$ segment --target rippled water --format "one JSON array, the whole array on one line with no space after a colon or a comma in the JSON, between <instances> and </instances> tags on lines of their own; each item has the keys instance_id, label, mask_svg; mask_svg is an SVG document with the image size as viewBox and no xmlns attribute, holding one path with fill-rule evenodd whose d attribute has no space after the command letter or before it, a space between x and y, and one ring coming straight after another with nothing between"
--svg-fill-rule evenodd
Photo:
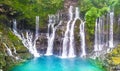
<instances>
[{"instance_id":1,"label":"rippled water","mask_svg":"<svg viewBox=\"0 0 120 71\"><path fill-rule=\"evenodd\" d=\"M15 66L11 71L103 71L105 70L101 68L97 65L93 63L95 63L94 60L83 59L79 58L66 59L62 59L54 56L41 56L43 57L36 58L31 60L19 65Z\"/></svg>"}]
</instances>

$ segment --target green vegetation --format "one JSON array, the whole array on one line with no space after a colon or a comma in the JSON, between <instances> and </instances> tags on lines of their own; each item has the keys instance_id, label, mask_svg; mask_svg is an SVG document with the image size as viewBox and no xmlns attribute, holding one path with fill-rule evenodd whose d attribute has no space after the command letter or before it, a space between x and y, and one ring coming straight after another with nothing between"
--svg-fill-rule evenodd
<instances>
[{"instance_id":1,"label":"green vegetation","mask_svg":"<svg viewBox=\"0 0 120 71\"><path fill-rule=\"evenodd\" d=\"M113 66L116 65L120 65L120 45L117 45L119 46L115 46L117 47L113 49L111 53L107 54L107 60L109 64Z\"/></svg>"},{"instance_id":2,"label":"green vegetation","mask_svg":"<svg viewBox=\"0 0 120 71\"><path fill-rule=\"evenodd\" d=\"M32 57L29 53L27 49L22 45L21 40L18 39L11 31L8 27L3 24L6 24L10 26L12 25L10 24L12 19L17 19L17 22L20 24L27 24L31 26L25 26L28 27L34 27L35 25L35 16L40 16L40 27L41 29L47 27L47 22L49 13L50 14L54 14L58 11L62 9L63 9L64 5L63 6L64 0L0 0L0 69L4 67L7 67L7 65L12 65L12 63L14 63L11 57L7 56L6 51L6 49L4 45L3 46L3 42L6 43L13 51L13 47L15 47L19 56L24 59L30 58ZM86 29L87 37L86 35L87 43L91 44L90 45L94 42L91 42L91 40L93 41L94 36L94 32L95 22L96 18L100 17L105 14L112 10L114 10L115 14L115 18L119 16L117 15L120 15L120 0L77 0L79 1L79 5L78 5L80 8L81 16L85 18L83 19L86 20ZM113 64L120 64L120 56L115 56L120 54L120 48L117 48L113 50L111 54L108 55L108 57L109 63L113 62ZM74 30L76 31L75 33L79 31L79 29ZM79 36L76 37L79 37L75 40L79 40L80 39ZM117 33L117 31L113 32L116 33ZM102 66L101 64L98 65ZM59 34L61 34L60 32ZM76 34L78 35L80 34ZM91 49L90 47L89 49ZM79 41L78 42L79 44Z\"/></svg>"},{"instance_id":3,"label":"green vegetation","mask_svg":"<svg viewBox=\"0 0 120 71\"><path fill-rule=\"evenodd\" d=\"M25 20L27 24L28 23L32 25L36 24L35 23L35 16L40 16L40 23L41 27L44 27L47 20L48 13L49 14L53 14L55 13L63 7L63 0L0 0L0 3L6 5L10 7L11 8L8 8L12 10L11 15L13 15L13 18L15 18L19 21L21 20Z\"/></svg>"},{"instance_id":4,"label":"green vegetation","mask_svg":"<svg viewBox=\"0 0 120 71\"><path fill-rule=\"evenodd\" d=\"M35 16L40 16L40 21L41 25L40 25L41 27L45 26L45 22L46 24L48 14L53 14L57 12L57 10L61 9L63 5L62 6L63 1L61 0L0 0L0 15L1 13L0 18L0 46L1 44L0 49L0 70L1 68L5 69L7 69L3 67L8 67L14 64L13 60L11 59L14 59L8 56L6 56L6 49L4 45L3 46L3 42L7 44L12 51L14 46L15 47L17 51L18 55L19 56L21 56L19 57L23 59L30 58L31 58L31 56L28 51L23 45L19 39L14 35L8 27L3 24L5 24L9 23L7 24L9 25L10 20L14 19L14 18L18 20L18 22L22 21L23 20L25 21L21 23L26 23L30 25L33 25L34 28L35 20Z\"/></svg>"},{"instance_id":5,"label":"green vegetation","mask_svg":"<svg viewBox=\"0 0 120 71\"><path fill-rule=\"evenodd\" d=\"M3 24L0 23L0 69L4 69L2 70L7 71L8 69L9 68L17 63L21 62L22 61L18 61L14 58L8 55L7 50L5 46L3 44L4 42L7 46L8 44L8 46L11 50L13 53L11 53L15 56L17 56L23 59L28 59L32 57L32 56L29 52L23 45L21 41L21 40L18 39L11 31L8 27ZM14 47L16 50L17 54L14 53Z\"/></svg>"},{"instance_id":6,"label":"green vegetation","mask_svg":"<svg viewBox=\"0 0 120 71\"><path fill-rule=\"evenodd\" d=\"M85 17L86 22L86 26L87 30L86 28L87 35L88 34L86 38L88 39L88 41L94 40L92 39L94 38L90 36L94 36L94 30L96 18L101 17L101 16L106 14L107 13L112 10L114 10L115 14L115 17L119 17L118 16L120 12L120 7L119 9L120 5L120 0L79 0L79 4L80 10L82 15L81 16Z\"/></svg>"},{"instance_id":7,"label":"green vegetation","mask_svg":"<svg viewBox=\"0 0 120 71\"><path fill-rule=\"evenodd\" d=\"M19 24L23 24L32 25L30 26L25 26L29 28L36 26L35 25L35 16L40 16L40 27L43 28L48 26L46 26L47 24L48 14L55 14L58 10L62 9L63 5L63 0L0 0L0 69L4 69L2 70L7 71L8 69L9 68L15 64L20 62L18 61L16 61L16 59L10 56L8 56L6 48L3 44L3 43L7 44L9 48L10 48L12 52L14 52L14 46L16 49L17 54L12 53L14 54L12 55L17 56L18 56L22 59L28 59L32 57L32 56L29 52L23 45L21 41L22 40L20 40L13 34L9 28L10 27L13 25L11 24L13 19L17 19L17 21Z\"/></svg>"}]
</instances>

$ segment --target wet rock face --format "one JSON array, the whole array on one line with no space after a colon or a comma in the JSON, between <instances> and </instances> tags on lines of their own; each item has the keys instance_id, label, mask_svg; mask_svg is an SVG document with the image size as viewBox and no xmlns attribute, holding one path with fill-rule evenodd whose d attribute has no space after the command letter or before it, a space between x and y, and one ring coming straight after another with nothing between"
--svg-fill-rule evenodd
<instances>
[{"instance_id":1,"label":"wet rock face","mask_svg":"<svg viewBox=\"0 0 120 71\"><path fill-rule=\"evenodd\" d=\"M54 41L53 50L53 54L57 55L61 55L63 47L63 39L65 35L66 28L66 24L68 23L64 22L63 21L62 25L57 28ZM47 33L45 31L44 33L40 33L39 38L37 41L36 46L37 49L39 53L44 54L45 54L47 49L48 45ZM80 28L79 30L80 21L77 21L75 25L74 35L75 39L74 41L75 45L74 47L75 51L75 53L78 57L81 53L81 43L80 38L81 40L80 35L80 31L79 33ZM90 52L94 49L88 48L90 49L86 51L90 53ZM88 49L87 47L86 49Z\"/></svg>"},{"instance_id":2,"label":"wet rock face","mask_svg":"<svg viewBox=\"0 0 120 71\"><path fill-rule=\"evenodd\" d=\"M39 53L44 54L45 54L45 53L47 49L47 45L48 45L46 33L41 33L37 41L36 42L36 47Z\"/></svg>"}]
</instances>

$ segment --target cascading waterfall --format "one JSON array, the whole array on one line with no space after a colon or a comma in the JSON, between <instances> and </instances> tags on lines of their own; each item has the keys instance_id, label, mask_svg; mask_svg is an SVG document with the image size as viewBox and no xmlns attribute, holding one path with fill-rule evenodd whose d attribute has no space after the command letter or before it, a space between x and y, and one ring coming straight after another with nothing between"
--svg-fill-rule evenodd
<instances>
[{"instance_id":1,"label":"cascading waterfall","mask_svg":"<svg viewBox=\"0 0 120 71\"><path fill-rule=\"evenodd\" d=\"M48 45L46 53L46 55L52 55L53 53L53 46L55 35L55 31L56 31L54 26L55 24L55 16L53 15L49 15L49 19L48 30L47 39L48 37ZM52 30L52 32L48 32L50 31L51 28Z\"/></svg>"},{"instance_id":2,"label":"cascading waterfall","mask_svg":"<svg viewBox=\"0 0 120 71\"><path fill-rule=\"evenodd\" d=\"M74 27L77 20L78 20L82 21L81 20L79 16L79 9L80 8L76 7L75 12L75 17L71 26L70 33L70 45L68 57L71 57L69 58L77 56L75 55L74 46L75 48L74 43ZM83 52L84 52L84 51L83 50Z\"/></svg>"},{"instance_id":3,"label":"cascading waterfall","mask_svg":"<svg viewBox=\"0 0 120 71\"><path fill-rule=\"evenodd\" d=\"M72 17L73 19L73 12L72 14L73 10L72 12L73 8L74 7L70 6L69 11L69 16L70 18L67 24L67 29L66 29L63 41L63 47L62 58L67 58L67 57L71 58L76 56L74 46L75 48L74 41L74 30L75 24L77 20L80 20L82 23L80 27L80 28L81 33L80 31L81 38L81 44L82 52L81 57L85 56L86 55L85 46L85 37L84 26L84 22L80 19L79 14L79 9L80 8L76 7L75 12L75 17L73 21ZM69 52L67 51L68 47L69 47ZM73 22L72 23L72 24L69 23ZM70 33L70 37L69 35ZM70 43L69 41L70 39ZM69 46L68 45L69 43Z\"/></svg>"},{"instance_id":4,"label":"cascading waterfall","mask_svg":"<svg viewBox=\"0 0 120 71\"><path fill-rule=\"evenodd\" d=\"M113 45L113 24L114 16L114 12L110 12L110 22L109 35L109 47L111 48L115 47Z\"/></svg>"},{"instance_id":5,"label":"cascading waterfall","mask_svg":"<svg viewBox=\"0 0 120 71\"><path fill-rule=\"evenodd\" d=\"M100 51L102 51L104 46L105 46L104 39L105 41L104 36L104 26L103 17L96 19L95 26L95 35L94 46L94 50L95 54L94 57L98 57L100 55Z\"/></svg>"},{"instance_id":6,"label":"cascading waterfall","mask_svg":"<svg viewBox=\"0 0 120 71\"><path fill-rule=\"evenodd\" d=\"M73 8L74 7L70 6L69 11L69 16L70 18L67 24L67 29L66 29L63 41L63 47L62 58L68 58L66 57L72 58L76 56L74 46L75 48L74 39L74 30L75 24L77 20L80 20L82 23L80 27L80 31L82 32L80 32L81 38L81 44L82 52L81 57L85 56L86 55L85 46L85 38L84 25L85 22L82 21L79 16L79 9L80 8L76 7L75 12L75 17L73 20ZM69 53L67 50L69 46ZM72 25L71 23L72 21ZM69 35L70 33L70 37ZM69 41L70 39L70 43Z\"/></svg>"},{"instance_id":7,"label":"cascading waterfall","mask_svg":"<svg viewBox=\"0 0 120 71\"><path fill-rule=\"evenodd\" d=\"M105 46L109 46L109 36L108 38L109 34L108 36L109 28L109 14L107 12L106 19L106 31L107 33L105 39L106 43L105 41Z\"/></svg>"},{"instance_id":8,"label":"cascading waterfall","mask_svg":"<svg viewBox=\"0 0 120 71\"><path fill-rule=\"evenodd\" d=\"M75 48L74 43L74 28L76 21L79 17L79 12L77 7L76 9L75 18L71 26L70 33L70 41L69 50L68 57L71 58L77 56L75 55L74 46Z\"/></svg>"},{"instance_id":9,"label":"cascading waterfall","mask_svg":"<svg viewBox=\"0 0 120 71\"><path fill-rule=\"evenodd\" d=\"M94 50L96 54L96 56L98 56L102 53L98 53L101 51L105 53L110 51L110 48L111 48L115 47L113 45L113 24L114 16L114 12L110 12L109 15L107 13L107 22L106 20L107 24L107 26L106 24L107 28L108 29L104 30L104 24L105 26L104 21L104 16L99 18L99 19L96 20L95 29L95 35L94 46ZM108 48L107 49L107 51L105 52L101 50L105 49L106 51L106 48L103 48L104 47L110 47ZM108 31L109 29L109 34L108 35L106 34L106 38L105 35L105 30L106 32L107 33ZM109 38L109 43L108 40L108 36ZM108 28L108 24L109 22L109 26Z\"/></svg>"},{"instance_id":10,"label":"cascading waterfall","mask_svg":"<svg viewBox=\"0 0 120 71\"><path fill-rule=\"evenodd\" d=\"M35 57L39 57L40 56L36 49L35 45L37 44L35 44L36 40L33 41L33 34L32 33L27 31L26 34L26 39L25 36L23 40L24 42L23 41L24 46L26 46L30 53L34 55Z\"/></svg>"},{"instance_id":11,"label":"cascading waterfall","mask_svg":"<svg viewBox=\"0 0 120 71\"><path fill-rule=\"evenodd\" d=\"M62 49L62 53L60 57L63 58L71 58L76 57L75 46L75 38L74 31L76 26L75 25L77 20L81 21L80 22L79 28L80 42L80 46L81 50L80 55L82 57L86 57L87 53L86 50L85 46L86 48L85 37L85 21L82 20L79 14L80 14L79 12L79 8L77 7L75 8L75 12L74 14L73 8L74 7L70 6L68 16L69 16L69 20L68 20L64 36L63 40ZM94 53L95 57L97 57L103 53L99 53L101 52L105 52L103 50L107 48L103 48L104 46L107 47L109 46L109 48L113 48L113 24L114 12L110 12L109 16L106 17L109 17L109 19L107 18L108 21L110 19L110 25L109 25L110 27L105 28L106 26L107 25L103 23L107 20L106 19L104 20L105 17L104 16L97 19L95 25L95 33L94 46L94 50L92 50L96 53ZM39 16L36 16L36 28L35 35L33 35L33 33L29 31L26 31L26 34L20 33L18 32L16 20L13 20L14 25L13 26L13 33L21 39L24 46L28 49L30 53L34 55L35 57L39 57L41 55L37 52L36 41L38 40L39 36ZM45 55L50 56L48 55L53 55L54 42L56 34L56 33L57 28L61 25L62 21L59 20L59 14L58 16L54 15L49 15L49 20L47 36L48 42L47 40L48 44L48 45ZM107 36L108 31L109 29L109 33ZM15 52L14 52L15 54L17 53Z\"/></svg>"},{"instance_id":12,"label":"cascading waterfall","mask_svg":"<svg viewBox=\"0 0 120 71\"><path fill-rule=\"evenodd\" d=\"M16 20L13 20L13 29L17 32L14 32L15 35L19 37L18 38L22 40L23 45L28 49L30 53L34 55L34 57L39 57L40 56L38 52L37 53L36 45L36 41L38 38L38 31L39 27L38 28L37 25L38 27L39 25L38 26L39 22L39 18L40 17L36 16L36 24L37 26L36 25L36 34L37 34L34 41L33 40L33 34L32 33L27 31L26 34L26 38L25 36L22 32L21 36L17 31L18 31L16 26L17 26Z\"/></svg>"},{"instance_id":13,"label":"cascading waterfall","mask_svg":"<svg viewBox=\"0 0 120 71\"><path fill-rule=\"evenodd\" d=\"M67 49L69 46L68 47L69 39L69 34L70 28L70 24L73 18L73 13L72 12L73 8L74 7L70 6L69 11L69 21L68 21L65 33L63 40L63 45L62 56L60 57L65 58L67 58L67 52L68 54Z\"/></svg>"},{"instance_id":14,"label":"cascading waterfall","mask_svg":"<svg viewBox=\"0 0 120 71\"><path fill-rule=\"evenodd\" d=\"M106 24L107 22L106 26L107 28L105 31L104 27L105 23L104 25L104 18L105 20L104 16L99 18L99 19L96 20L95 27L95 35L94 46L94 50L96 54L96 56L99 56L101 54L98 52L102 51L104 46L107 47L113 48L114 47L113 44L113 24L114 16L114 12L111 12L108 14L107 15L106 21L107 19ZM108 29L109 31L109 35L107 35ZM111 51L109 50L111 49L107 49L107 52ZM108 22L110 25L109 26L111 27L108 27ZM109 43L108 41L109 38ZM110 23L109 21L110 19ZM106 38L105 36L106 34ZM105 47L104 49L106 49ZM105 51L104 53L106 53Z\"/></svg>"},{"instance_id":15,"label":"cascading waterfall","mask_svg":"<svg viewBox=\"0 0 120 71\"><path fill-rule=\"evenodd\" d=\"M101 22L101 46L100 50L103 50L105 45L105 33L104 35L105 31L105 26L104 19L105 19L103 15L100 19L101 20L100 24Z\"/></svg>"},{"instance_id":16,"label":"cascading waterfall","mask_svg":"<svg viewBox=\"0 0 120 71\"><path fill-rule=\"evenodd\" d=\"M14 22L13 27L13 32L16 33L17 33L17 26L16 19L14 19L13 24Z\"/></svg>"},{"instance_id":17,"label":"cascading waterfall","mask_svg":"<svg viewBox=\"0 0 120 71\"><path fill-rule=\"evenodd\" d=\"M35 38L33 42L33 48L34 52L33 52L35 57L39 57L40 56L38 52L37 53L36 44L37 39L38 41L39 33L39 16L36 16L36 29ZM32 37L31 39L33 39Z\"/></svg>"},{"instance_id":18,"label":"cascading waterfall","mask_svg":"<svg viewBox=\"0 0 120 71\"><path fill-rule=\"evenodd\" d=\"M39 16L36 16L36 31L35 38L38 39L39 33Z\"/></svg>"},{"instance_id":19,"label":"cascading waterfall","mask_svg":"<svg viewBox=\"0 0 120 71\"><path fill-rule=\"evenodd\" d=\"M101 51L102 49L102 36L101 38L102 34L101 34L103 29L102 29L101 25L102 27L102 22L101 18L99 18L98 29L98 42L99 40L98 44L99 42L98 47L98 51Z\"/></svg>"},{"instance_id":20,"label":"cascading waterfall","mask_svg":"<svg viewBox=\"0 0 120 71\"><path fill-rule=\"evenodd\" d=\"M11 50L7 45L8 44L3 43L4 46L6 47L8 56L10 56L16 59L17 60L21 59L17 56L14 56Z\"/></svg>"},{"instance_id":21,"label":"cascading waterfall","mask_svg":"<svg viewBox=\"0 0 120 71\"><path fill-rule=\"evenodd\" d=\"M45 55L49 55L47 56L52 55L53 55L53 48L55 36L56 29L61 25L62 21L61 20L56 27L55 24L56 24L55 19L56 17L53 15L49 15L49 19L48 30L47 39L48 37L48 45L47 50ZM50 29L52 29L52 32L50 32Z\"/></svg>"},{"instance_id":22,"label":"cascading waterfall","mask_svg":"<svg viewBox=\"0 0 120 71\"><path fill-rule=\"evenodd\" d=\"M95 52L100 51L101 51L104 45L104 40L103 31L104 33L103 26L104 28L103 24L104 26L102 19L103 18L100 18L96 20L95 27L95 37L94 46L94 50Z\"/></svg>"},{"instance_id":23,"label":"cascading waterfall","mask_svg":"<svg viewBox=\"0 0 120 71\"><path fill-rule=\"evenodd\" d=\"M20 34L18 32L16 19L14 19L13 22L13 32L21 41L22 39L22 38Z\"/></svg>"},{"instance_id":24,"label":"cascading waterfall","mask_svg":"<svg viewBox=\"0 0 120 71\"><path fill-rule=\"evenodd\" d=\"M7 50L7 54L12 57L14 57L11 50L10 49L5 43L3 43Z\"/></svg>"},{"instance_id":25,"label":"cascading waterfall","mask_svg":"<svg viewBox=\"0 0 120 71\"><path fill-rule=\"evenodd\" d=\"M94 52L99 51L98 44L98 21L97 23L98 20L96 18L95 29L95 34L94 47L94 51L96 51Z\"/></svg>"},{"instance_id":26,"label":"cascading waterfall","mask_svg":"<svg viewBox=\"0 0 120 71\"><path fill-rule=\"evenodd\" d=\"M85 43L85 31L84 26L85 28L85 22L81 21L80 27L80 31L81 41L81 46L82 52L81 57L85 57L86 56Z\"/></svg>"},{"instance_id":27,"label":"cascading waterfall","mask_svg":"<svg viewBox=\"0 0 120 71\"><path fill-rule=\"evenodd\" d=\"M86 56L85 43L85 38L84 25L86 23L82 21L79 16L79 8L77 6L75 12L75 17L71 26L70 35L70 45L68 57L71 57L69 58L77 56L75 55L74 46L74 26L77 20L80 20L81 22L80 26L80 30L81 42L81 47L82 51L81 56L82 57Z\"/></svg>"},{"instance_id":28,"label":"cascading waterfall","mask_svg":"<svg viewBox=\"0 0 120 71\"><path fill-rule=\"evenodd\" d=\"M36 16L36 28L35 39L33 41L33 37L34 38L32 33L27 31L26 34L26 39L23 34L22 38L23 36L23 41L24 47L25 45L28 49L30 53L34 55L34 57L39 57L41 55L37 52L36 45L36 41L38 38L39 30L39 26L38 28L39 24L39 16Z\"/></svg>"}]
</instances>

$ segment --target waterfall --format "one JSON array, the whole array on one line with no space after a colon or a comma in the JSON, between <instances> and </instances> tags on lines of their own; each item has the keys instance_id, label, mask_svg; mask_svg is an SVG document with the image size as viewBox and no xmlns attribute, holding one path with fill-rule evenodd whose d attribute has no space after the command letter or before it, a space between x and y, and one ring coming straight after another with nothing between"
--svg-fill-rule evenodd
<instances>
[{"instance_id":1,"label":"waterfall","mask_svg":"<svg viewBox=\"0 0 120 71\"><path fill-rule=\"evenodd\" d=\"M55 31L56 31L54 26L55 24L55 16L54 15L50 15L49 18L48 31L47 37L48 39L48 45L46 53L46 55L52 55L53 53L53 47L55 35ZM51 30L52 28L52 32L50 32Z\"/></svg>"},{"instance_id":2,"label":"waterfall","mask_svg":"<svg viewBox=\"0 0 120 71\"><path fill-rule=\"evenodd\" d=\"M36 57L39 57L40 56L39 53L38 54L36 47L37 49L36 44L37 39L38 41L39 33L39 16L36 16L36 30L35 37L33 43L33 49L34 53L33 51L34 54L32 54ZM32 37L31 39L33 39Z\"/></svg>"},{"instance_id":3,"label":"waterfall","mask_svg":"<svg viewBox=\"0 0 120 71\"><path fill-rule=\"evenodd\" d=\"M95 58L99 56L101 54L99 53L102 49L104 44L104 33L103 35L104 29L102 28L104 28L103 24L104 26L103 21L103 19L101 18L98 19L96 19L95 26L95 36L94 45L94 49L95 55L94 56Z\"/></svg>"},{"instance_id":4,"label":"waterfall","mask_svg":"<svg viewBox=\"0 0 120 71\"><path fill-rule=\"evenodd\" d=\"M21 41L22 39L22 38L20 34L18 32L16 19L14 19L13 22L13 32Z\"/></svg>"},{"instance_id":5,"label":"waterfall","mask_svg":"<svg viewBox=\"0 0 120 71\"><path fill-rule=\"evenodd\" d=\"M81 21L80 27L80 31L81 43L81 48L82 52L81 57L82 57L86 56L85 43L85 31L84 26L85 28L85 22Z\"/></svg>"},{"instance_id":6,"label":"waterfall","mask_svg":"<svg viewBox=\"0 0 120 71\"><path fill-rule=\"evenodd\" d=\"M68 57L72 58L70 57L75 57L76 55L75 56L74 46L75 48L74 43L74 27L77 20L78 18L79 20L79 11L78 7L76 7L75 12L75 17L71 26L70 33L70 43L68 56Z\"/></svg>"},{"instance_id":7,"label":"waterfall","mask_svg":"<svg viewBox=\"0 0 120 71\"><path fill-rule=\"evenodd\" d=\"M68 58L67 57L71 58L76 56L74 46L75 48L74 37L74 29L76 21L79 20L81 21L80 28L81 43L82 52L81 57L82 57L86 55L85 44L85 38L84 25L85 22L82 21L79 16L79 9L77 6L75 9L75 17L73 20L73 8L74 7L70 6L69 11L69 21L68 21L65 33L63 41L63 47L62 56L60 57L64 58ZM69 46L69 53L67 50ZM72 25L71 23L72 21Z\"/></svg>"},{"instance_id":8,"label":"waterfall","mask_svg":"<svg viewBox=\"0 0 120 71\"><path fill-rule=\"evenodd\" d=\"M6 47L8 56L10 56L16 59L17 60L21 59L17 56L14 56L12 53L11 49L7 46L8 45L4 43L2 44Z\"/></svg>"},{"instance_id":9,"label":"waterfall","mask_svg":"<svg viewBox=\"0 0 120 71\"><path fill-rule=\"evenodd\" d=\"M115 47L113 45L113 24L114 16L114 12L110 12L110 22L109 35L109 47L111 48Z\"/></svg>"},{"instance_id":10,"label":"waterfall","mask_svg":"<svg viewBox=\"0 0 120 71\"><path fill-rule=\"evenodd\" d=\"M102 22L101 18L99 18L98 29L98 51L101 51L102 49L102 29L103 31L102 26Z\"/></svg>"},{"instance_id":11,"label":"waterfall","mask_svg":"<svg viewBox=\"0 0 120 71\"><path fill-rule=\"evenodd\" d=\"M69 12L68 15L69 19L68 19L67 23L65 22L67 21L63 22L67 24L66 26L66 31L64 28L65 25L62 25L62 29L59 30L61 31L65 30L64 34L63 39L61 58L71 58L76 57L75 44L75 31L74 33L75 27L78 28L77 26L79 25L75 25L77 20L81 21L80 22L79 28L80 42L80 52L81 50L80 55L82 57L86 57L87 53L86 51L85 34L85 21L81 19L80 14L79 8L77 7L75 8L75 12L72 6L71 5L68 11ZM107 50L103 50L108 48L103 48L104 46L106 47L109 46L109 48L113 48L113 24L114 12L110 12L109 15L108 17L107 15L107 19L103 19L105 18L104 16L97 19L96 18L95 25L95 30L94 35L95 33L94 44L94 51L92 52L96 52L93 54L95 57L101 55L101 54L106 52L103 52ZM35 57L39 57L40 56L38 52L37 51L36 43L39 38L39 16L36 16L36 27L35 34L31 33L33 32L27 31L26 30L26 34L24 33L25 34L18 32L16 20L13 20L13 33L22 40L23 45L28 49L30 53L34 55ZM53 55L54 49L54 43L56 36L56 31L58 28L62 23L61 19L60 21L61 14L59 18L59 13L56 17L56 15L49 15L48 27L47 34L47 46L48 44L47 49L45 55L50 56L48 55ZM16 51L14 48L14 52L16 55ZM107 36L107 34L109 30L109 34ZM106 20L107 24L104 23ZM59 45L59 40L57 41L58 43ZM108 24L109 22L109 27L108 28ZM108 20L109 20L111 21L108 22ZM60 35L61 37L61 32ZM76 45L78 45L77 43ZM104 45L106 44L106 46Z\"/></svg>"},{"instance_id":12,"label":"waterfall","mask_svg":"<svg viewBox=\"0 0 120 71\"><path fill-rule=\"evenodd\" d=\"M36 45L36 41L38 38L38 32L39 26L38 28L39 24L39 18L40 17L36 16L36 30L35 39L33 41L33 37L34 38L32 33L27 31L26 34L26 38L25 35L23 33L19 34L16 26L17 26L16 20L13 20L13 30L14 28L13 33L21 40L22 40L23 45L28 49L30 53L34 55L34 57L39 57L40 56L38 52L37 53ZM14 31L15 29L15 33Z\"/></svg>"},{"instance_id":13,"label":"waterfall","mask_svg":"<svg viewBox=\"0 0 120 71\"><path fill-rule=\"evenodd\" d=\"M13 32L16 33L17 31L17 24L15 18L14 20L13 23L14 21L13 28Z\"/></svg>"},{"instance_id":14,"label":"waterfall","mask_svg":"<svg viewBox=\"0 0 120 71\"><path fill-rule=\"evenodd\" d=\"M105 41L105 44L108 48L109 44L109 36L108 31L109 33L109 14L107 12L106 19L106 34L107 32L105 39L106 43Z\"/></svg>"},{"instance_id":15,"label":"waterfall","mask_svg":"<svg viewBox=\"0 0 120 71\"><path fill-rule=\"evenodd\" d=\"M33 41L33 34L32 33L27 31L26 34L26 39L25 36L23 40L24 42L23 41L24 46L26 46L30 53L34 55L35 57L39 57L40 56L38 52L37 51L36 46L35 48L36 43L35 45L36 40Z\"/></svg>"},{"instance_id":16,"label":"waterfall","mask_svg":"<svg viewBox=\"0 0 120 71\"><path fill-rule=\"evenodd\" d=\"M65 33L63 40L63 47L62 54L62 58L67 58L67 52L68 54L67 49L69 46L68 47L69 39L69 34L70 28L70 24L73 18L73 13L72 12L73 8L74 7L70 6L69 11L69 21L68 21Z\"/></svg>"},{"instance_id":17,"label":"waterfall","mask_svg":"<svg viewBox=\"0 0 120 71\"><path fill-rule=\"evenodd\" d=\"M14 51L14 54L17 54L16 49L17 48L13 47Z\"/></svg>"},{"instance_id":18,"label":"waterfall","mask_svg":"<svg viewBox=\"0 0 120 71\"><path fill-rule=\"evenodd\" d=\"M104 30L104 26L103 19L101 18L98 19L100 20L96 19L95 28L95 35L94 46L94 50L95 52L100 51L101 51L104 45L104 33L103 35Z\"/></svg>"},{"instance_id":19,"label":"waterfall","mask_svg":"<svg viewBox=\"0 0 120 71\"><path fill-rule=\"evenodd\" d=\"M39 33L39 16L36 16L36 31L35 38L38 39Z\"/></svg>"},{"instance_id":20,"label":"waterfall","mask_svg":"<svg viewBox=\"0 0 120 71\"><path fill-rule=\"evenodd\" d=\"M7 51L7 54L12 57L14 57L11 50L10 51L10 47L9 49L8 46L4 43L2 44L6 47Z\"/></svg>"},{"instance_id":21,"label":"waterfall","mask_svg":"<svg viewBox=\"0 0 120 71\"><path fill-rule=\"evenodd\" d=\"M45 55L49 55L47 56L52 55L53 55L53 48L55 36L56 29L61 25L61 20L60 23L59 22L57 26L55 26L55 17L56 19L55 15L49 15L49 19L48 30L47 36L48 40L48 45L47 50ZM52 31L52 32L49 31L53 30Z\"/></svg>"},{"instance_id":22,"label":"waterfall","mask_svg":"<svg viewBox=\"0 0 120 71\"><path fill-rule=\"evenodd\" d=\"M98 24L96 19L95 28L95 35L94 46L94 50L95 52L99 50L98 47Z\"/></svg>"}]
</instances>

